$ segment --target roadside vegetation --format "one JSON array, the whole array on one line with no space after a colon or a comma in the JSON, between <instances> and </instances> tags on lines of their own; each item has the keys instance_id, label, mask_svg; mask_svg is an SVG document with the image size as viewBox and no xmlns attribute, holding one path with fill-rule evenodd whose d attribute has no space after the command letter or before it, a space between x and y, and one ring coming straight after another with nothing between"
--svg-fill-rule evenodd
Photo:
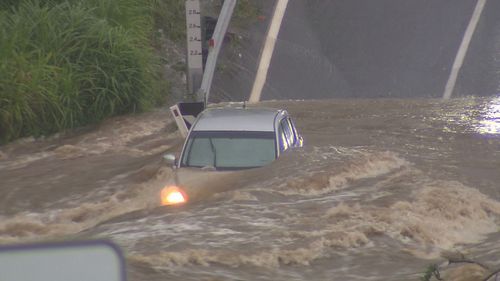
<instances>
[{"instance_id":1,"label":"roadside vegetation","mask_svg":"<svg viewBox=\"0 0 500 281\"><path fill-rule=\"evenodd\" d=\"M254 0L239 0L236 5L232 21L238 27L245 27L252 23L256 21L261 12L259 8L256 4Z\"/></svg>"},{"instance_id":2,"label":"roadside vegetation","mask_svg":"<svg viewBox=\"0 0 500 281\"><path fill-rule=\"evenodd\" d=\"M421 281L445 281L449 280L472 281L482 281L497 280L500 275L500 268L492 270L492 267L480 262L471 259L467 259L461 252L453 253L451 252L444 255L447 256L447 261L442 263L442 265L432 264L428 266L423 274L420 278Z\"/></svg>"},{"instance_id":3,"label":"roadside vegetation","mask_svg":"<svg viewBox=\"0 0 500 281\"><path fill-rule=\"evenodd\" d=\"M44 0L11 0L0 3L0 144L20 137L45 135L66 129L98 122L104 118L116 115L143 111L164 101L168 91L161 73L160 61L154 47L158 45L156 33L160 28L169 40L180 41L184 35L184 0Z\"/></svg>"}]
</instances>

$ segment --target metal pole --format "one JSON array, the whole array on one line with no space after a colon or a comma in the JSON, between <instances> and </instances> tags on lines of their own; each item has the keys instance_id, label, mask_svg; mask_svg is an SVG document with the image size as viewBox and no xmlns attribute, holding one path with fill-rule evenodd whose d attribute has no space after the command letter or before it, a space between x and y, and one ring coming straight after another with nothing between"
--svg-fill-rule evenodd
<instances>
[{"instance_id":1,"label":"metal pole","mask_svg":"<svg viewBox=\"0 0 500 281\"><path fill-rule=\"evenodd\" d=\"M203 101L207 105L211 87L214 74L219 53L229 24L236 4L236 0L225 0L220 13L213 35L211 41L214 46L210 48L206 63L202 81L201 86L197 94L197 101Z\"/></svg>"}]
</instances>

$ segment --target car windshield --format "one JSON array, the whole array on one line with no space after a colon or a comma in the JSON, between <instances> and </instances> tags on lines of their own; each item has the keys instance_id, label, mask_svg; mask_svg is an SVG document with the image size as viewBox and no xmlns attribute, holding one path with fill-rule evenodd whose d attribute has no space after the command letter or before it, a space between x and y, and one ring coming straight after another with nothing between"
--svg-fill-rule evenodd
<instances>
[{"instance_id":1,"label":"car windshield","mask_svg":"<svg viewBox=\"0 0 500 281\"><path fill-rule=\"evenodd\" d=\"M218 169L238 169L259 167L271 163L276 157L276 151L275 136L274 132L251 132L245 131L237 132L205 131L199 132L193 131L190 136L184 152L181 165L189 167L201 167L212 166Z\"/></svg>"}]
</instances>

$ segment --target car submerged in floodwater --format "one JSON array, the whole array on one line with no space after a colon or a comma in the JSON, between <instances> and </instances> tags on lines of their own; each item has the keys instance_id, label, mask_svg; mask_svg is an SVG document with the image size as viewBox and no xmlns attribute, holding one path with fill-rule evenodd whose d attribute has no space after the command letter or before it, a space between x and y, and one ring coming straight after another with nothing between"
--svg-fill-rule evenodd
<instances>
[{"instance_id":1,"label":"car submerged in floodwater","mask_svg":"<svg viewBox=\"0 0 500 281\"><path fill-rule=\"evenodd\" d=\"M200 113L190 127L179 159L170 153L164 156L167 162L173 165L175 172L174 179L175 183L164 188L161 193L162 205L169 205L186 202L189 198L200 197L196 195L207 194L202 189L209 189L216 192L217 188L206 183L207 172L216 172L227 175L229 171L233 172L266 166L271 163L287 150L293 148L302 147L304 138L298 133L294 123L286 110L262 108L243 108L226 107L222 108L209 108ZM214 185L220 186L221 184L214 181Z\"/></svg>"}]
</instances>

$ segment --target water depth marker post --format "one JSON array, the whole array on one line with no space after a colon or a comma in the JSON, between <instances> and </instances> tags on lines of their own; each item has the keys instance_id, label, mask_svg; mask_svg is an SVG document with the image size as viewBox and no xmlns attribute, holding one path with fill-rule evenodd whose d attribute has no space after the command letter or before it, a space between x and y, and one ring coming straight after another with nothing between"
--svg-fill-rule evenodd
<instances>
[{"instance_id":1,"label":"water depth marker post","mask_svg":"<svg viewBox=\"0 0 500 281\"><path fill-rule=\"evenodd\" d=\"M453 93L455 87L459 72L462 66L476 28L487 0L478 0L470 21L466 30L451 70L450 76L445 87L445 90L443 95L443 99L450 99Z\"/></svg>"},{"instance_id":2,"label":"water depth marker post","mask_svg":"<svg viewBox=\"0 0 500 281\"><path fill-rule=\"evenodd\" d=\"M187 58L187 82L188 94L195 95L200 87L202 80L203 73L202 50L201 25L200 0L186 0L185 5L186 12Z\"/></svg>"}]
</instances>

